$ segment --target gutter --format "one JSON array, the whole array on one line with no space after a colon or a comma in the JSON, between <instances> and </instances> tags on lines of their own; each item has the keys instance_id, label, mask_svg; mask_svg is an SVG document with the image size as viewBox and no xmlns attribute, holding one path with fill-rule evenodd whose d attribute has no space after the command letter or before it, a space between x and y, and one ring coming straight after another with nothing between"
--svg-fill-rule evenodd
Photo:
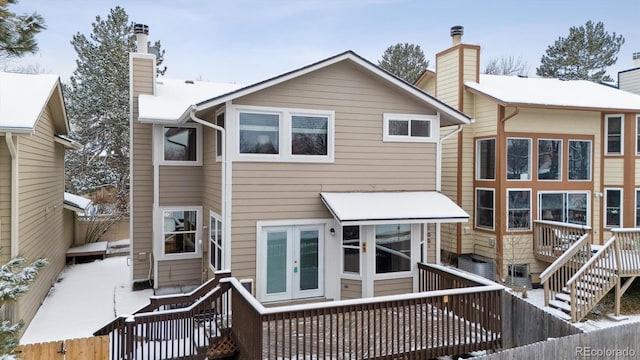
<instances>
[{"instance_id":1,"label":"gutter","mask_svg":"<svg viewBox=\"0 0 640 360\"><path fill-rule=\"evenodd\" d=\"M199 109L196 105L192 105L189 110L189 118L193 121L201 125L215 130L221 133L222 164L221 169L221 213L223 232L223 245L225 249L225 256L223 264L223 267L230 269L230 258L231 250L229 213L231 213L231 202L228 198L228 194L231 194L231 172L229 159L226 146L227 141L225 128L219 126L205 121L195 116L195 112ZM225 118L228 118L229 111L225 109ZM226 119L224 123L228 123Z\"/></svg>"},{"instance_id":2,"label":"gutter","mask_svg":"<svg viewBox=\"0 0 640 360\"><path fill-rule=\"evenodd\" d=\"M436 191L441 193L442 179L441 181L442 165L442 145L444 141L448 139L462 131L464 124L459 124L454 130L439 138L437 145L436 168ZM435 244L436 254L436 264L441 265L441 255L440 251L441 247L441 223L437 221L435 234L436 234ZM470 123L473 123L475 120L471 119ZM438 112L438 118L440 117Z\"/></svg>"},{"instance_id":3,"label":"gutter","mask_svg":"<svg viewBox=\"0 0 640 360\"><path fill-rule=\"evenodd\" d=\"M18 207L19 203L18 192L19 188L18 183L18 163L17 144L14 143L11 131L10 132L5 133L5 139L11 158L11 236L11 258L18 256L18 233L19 211Z\"/></svg>"}]
</instances>

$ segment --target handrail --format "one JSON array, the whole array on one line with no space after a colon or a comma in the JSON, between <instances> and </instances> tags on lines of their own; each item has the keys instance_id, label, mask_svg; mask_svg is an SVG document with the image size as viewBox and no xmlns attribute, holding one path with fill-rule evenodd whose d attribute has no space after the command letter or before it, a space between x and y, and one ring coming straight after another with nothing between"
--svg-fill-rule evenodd
<instances>
[{"instance_id":1,"label":"handrail","mask_svg":"<svg viewBox=\"0 0 640 360\"><path fill-rule=\"evenodd\" d=\"M616 237L612 236L596 254L596 255L592 257L567 281L567 287L568 287L578 280L589 268L593 263L600 260L600 255L605 253L608 248L614 244Z\"/></svg>"},{"instance_id":2,"label":"handrail","mask_svg":"<svg viewBox=\"0 0 640 360\"><path fill-rule=\"evenodd\" d=\"M614 233L635 233L640 232L640 228L615 228L610 230Z\"/></svg>"},{"instance_id":3,"label":"handrail","mask_svg":"<svg viewBox=\"0 0 640 360\"><path fill-rule=\"evenodd\" d=\"M579 225L570 223L560 222L545 220L534 220L534 223L544 224L547 225L563 227L575 229L580 230L592 230L590 226L586 225Z\"/></svg>"},{"instance_id":4,"label":"handrail","mask_svg":"<svg viewBox=\"0 0 640 360\"><path fill-rule=\"evenodd\" d=\"M142 308L134 312L134 314L149 312L154 311L164 305L181 304L190 303L201 297L214 287L218 286L220 279L230 277L231 273L227 271L223 272L216 272L215 277L210 279L195 289L188 293L182 294L172 294L168 295L150 296L150 303Z\"/></svg>"},{"instance_id":5,"label":"handrail","mask_svg":"<svg viewBox=\"0 0 640 360\"><path fill-rule=\"evenodd\" d=\"M473 281L479 285L485 285L490 286L498 284L481 276L472 273L464 272L459 269L445 266L436 264L418 263L418 267L425 269L430 269L429 268L442 271L454 276L461 277L463 275L465 280Z\"/></svg>"},{"instance_id":6,"label":"handrail","mask_svg":"<svg viewBox=\"0 0 640 360\"><path fill-rule=\"evenodd\" d=\"M570 261L573 256L580 251L582 246L589 245L588 239L589 235L588 233L583 235L579 240L574 243L559 257L548 267L541 273L540 278L540 282L544 283L563 266Z\"/></svg>"}]
</instances>

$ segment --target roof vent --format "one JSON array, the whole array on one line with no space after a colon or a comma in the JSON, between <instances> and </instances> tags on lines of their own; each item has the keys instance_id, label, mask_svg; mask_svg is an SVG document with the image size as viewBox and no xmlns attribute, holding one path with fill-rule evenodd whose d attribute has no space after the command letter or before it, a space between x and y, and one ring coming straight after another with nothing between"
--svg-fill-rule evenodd
<instances>
[{"instance_id":1,"label":"roof vent","mask_svg":"<svg viewBox=\"0 0 640 360\"><path fill-rule=\"evenodd\" d=\"M192 80L185 80L185 84L194 84L194 81Z\"/></svg>"},{"instance_id":2,"label":"roof vent","mask_svg":"<svg viewBox=\"0 0 640 360\"><path fill-rule=\"evenodd\" d=\"M634 66L636 67L640 67L640 52L636 52L632 55L634 62Z\"/></svg>"},{"instance_id":3,"label":"roof vent","mask_svg":"<svg viewBox=\"0 0 640 360\"><path fill-rule=\"evenodd\" d=\"M134 33L136 37L136 42L137 52L142 53L148 53L147 47L149 28L147 25L141 24L134 24Z\"/></svg>"},{"instance_id":4,"label":"roof vent","mask_svg":"<svg viewBox=\"0 0 640 360\"><path fill-rule=\"evenodd\" d=\"M455 26L451 27L450 32L452 39L452 45L456 45L461 43L461 38L464 32L464 28L465 27L457 25L459 26Z\"/></svg>"}]
</instances>

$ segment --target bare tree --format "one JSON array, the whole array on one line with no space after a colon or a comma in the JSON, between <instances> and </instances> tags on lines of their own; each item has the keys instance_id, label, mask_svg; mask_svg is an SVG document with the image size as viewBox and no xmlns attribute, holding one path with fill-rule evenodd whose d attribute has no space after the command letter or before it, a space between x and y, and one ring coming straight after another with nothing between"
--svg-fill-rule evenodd
<instances>
[{"instance_id":1,"label":"bare tree","mask_svg":"<svg viewBox=\"0 0 640 360\"><path fill-rule=\"evenodd\" d=\"M483 73L487 74L498 75L520 75L527 76L529 71L529 66L527 62L523 60L521 56L516 58L513 56L503 56L499 58L494 58L490 59Z\"/></svg>"}]
</instances>

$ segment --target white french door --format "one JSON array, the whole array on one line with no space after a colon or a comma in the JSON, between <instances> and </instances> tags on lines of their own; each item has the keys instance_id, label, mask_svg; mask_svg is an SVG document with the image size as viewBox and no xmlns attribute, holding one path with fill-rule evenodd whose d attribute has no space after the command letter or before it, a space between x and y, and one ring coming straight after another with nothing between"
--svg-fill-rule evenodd
<instances>
[{"instance_id":1,"label":"white french door","mask_svg":"<svg viewBox=\"0 0 640 360\"><path fill-rule=\"evenodd\" d=\"M260 274L264 282L260 296L262 301L277 301L324 296L323 280L323 261L324 225L301 225L299 226L285 226L263 227L261 237L261 254L257 254L263 258Z\"/></svg>"}]
</instances>

